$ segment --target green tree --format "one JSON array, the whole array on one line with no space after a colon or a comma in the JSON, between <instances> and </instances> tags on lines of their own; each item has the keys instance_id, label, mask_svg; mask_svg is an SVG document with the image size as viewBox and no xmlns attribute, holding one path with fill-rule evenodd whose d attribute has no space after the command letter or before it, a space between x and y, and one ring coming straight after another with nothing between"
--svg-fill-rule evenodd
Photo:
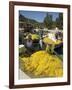
<instances>
[{"instance_id":1,"label":"green tree","mask_svg":"<svg viewBox=\"0 0 72 90\"><path fill-rule=\"evenodd\" d=\"M53 21L52 26L53 29L57 28L56 27L56 21Z\"/></svg>"},{"instance_id":2,"label":"green tree","mask_svg":"<svg viewBox=\"0 0 72 90\"><path fill-rule=\"evenodd\" d=\"M58 29L63 29L63 14L61 13L59 13L59 16L56 20L56 27L60 28Z\"/></svg>"},{"instance_id":3,"label":"green tree","mask_svg":"<svg viewBox=\"0 0 72 90\"><path fill-rule=\"evenodd\" d=\"M51 29L52 29L52 23L53 23L52 19L52 15L51 15L47 13L47 14L44 20L44 24L46 28Z\"/></svg>"}]
</instances>

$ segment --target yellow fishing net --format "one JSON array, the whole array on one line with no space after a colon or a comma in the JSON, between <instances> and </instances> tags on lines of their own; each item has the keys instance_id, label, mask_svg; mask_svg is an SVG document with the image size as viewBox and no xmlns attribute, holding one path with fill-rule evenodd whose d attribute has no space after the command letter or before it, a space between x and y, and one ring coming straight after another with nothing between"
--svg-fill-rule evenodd
<instances>
[{"instance_id":1,"label":"yellow fishing net","mask_svg":"<svg viewBox=\"0 0 72 90\"><path fill-rule=\"evenodd\" d=\"M20 58L20 67L22 70L23 71L33 76L34 77L62 77L63 75L63 68L62 61L55 55L48 54L46 51L39 51L33 54L29 57L26 57Z\"/></svg>"}]
</instances>

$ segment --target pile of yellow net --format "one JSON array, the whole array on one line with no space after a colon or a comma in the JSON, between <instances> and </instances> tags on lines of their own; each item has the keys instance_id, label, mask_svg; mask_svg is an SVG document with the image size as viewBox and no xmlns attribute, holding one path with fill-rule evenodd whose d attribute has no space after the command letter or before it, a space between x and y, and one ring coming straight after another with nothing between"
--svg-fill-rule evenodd
<instances>
[{"instance_id":1,"label":"pile of yellow net","mask_svg":"<svg viewBox=\"0 0 72 90\"><path fill-rule=\"evenodd\" d=\"M46 36L43 40L44 43L49 44L53 44L57 45L61 43L63 42L60 40L58 40L55 42L49 38L47 37Z\"/></svg>"},{"instance_id":2,"label":"pile of yellow net","mask_svg":"<svg viewBox=\"0 0 72 90\"><path fill-rule=\"evenodd\" d=\"M32 38L32 40L37 39L41 38L40 37L39 35L35 34L31 34Z\"/></svg>"},{"instance_id":3,"label":"pile of yellow net","mask_svg":"<svg viewBox=\"0 0 72 90\"><path fill-rule=\"evenodd\" d=\"M35 39L40 39L40 36L36 34L30 34L32 33L28 34L31 35L33 41ZM26 36L26 39L28 39L28 36Z\"/></svg>"},{"instance_id":4,"label":"pile of yellow net","mask_svg":"<svg viewBox=\"0 0 72 90\"><path fill-rule=\"evenodd\" d=\"M45 51L39 51L33 54L29 57L25 57L21 58L20 56L20 66L21 70L25 72L33 77L62 77L63 73L63 69L62 65L63 67L62 62L57 56L49 54Z\"/></svg>"}]
</instances>

